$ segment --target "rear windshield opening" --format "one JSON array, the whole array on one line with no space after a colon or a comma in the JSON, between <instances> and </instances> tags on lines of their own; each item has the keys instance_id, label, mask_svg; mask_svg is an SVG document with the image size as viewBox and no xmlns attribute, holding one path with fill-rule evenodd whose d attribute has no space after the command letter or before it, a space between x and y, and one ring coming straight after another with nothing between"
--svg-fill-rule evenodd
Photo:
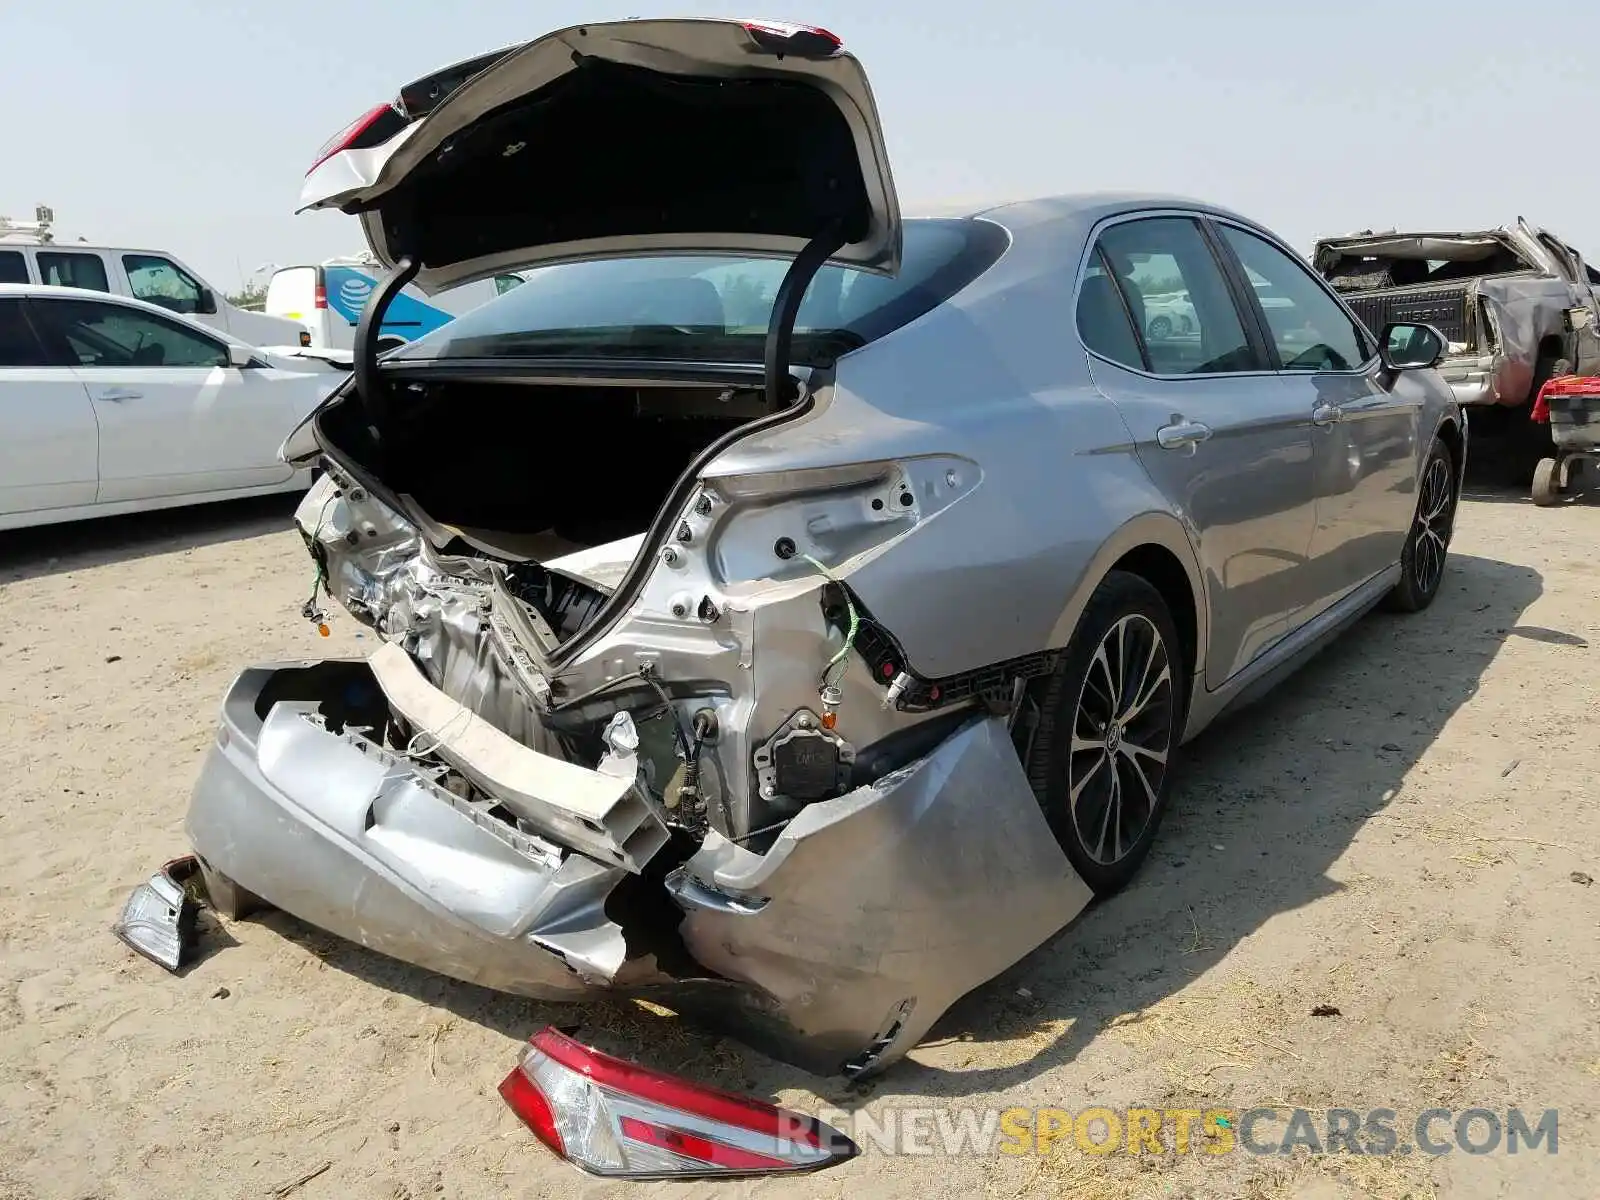
<instances>
[{"instance_id":1,"label":"rear windshield opening","mask_svg":"<svg viewBox=\"0 0 1600 1200\"><path fill-rule=\"evenodd\" d=\"M526 271L525 283L392 354L386 361L564 356L638 357L760 362L777 291L789 264L785 259L711 256L647 256L589 260ZM802 301L797 318L792 356L795 363L822 364L898 329L947 300L986 271L1002 254L1009 239L1001 227L981 219L907 220L901 271L893 278L845 267L826 266L816 274Z\"/></svg>"}]
</instances>

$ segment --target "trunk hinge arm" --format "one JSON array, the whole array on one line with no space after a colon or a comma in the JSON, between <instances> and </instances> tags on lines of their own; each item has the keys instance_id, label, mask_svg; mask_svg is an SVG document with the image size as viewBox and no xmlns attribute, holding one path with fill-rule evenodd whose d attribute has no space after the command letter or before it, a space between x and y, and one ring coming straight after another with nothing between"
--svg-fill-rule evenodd
<instances>
[{"instance_id":1,"label":"trunk hinge arm","mask_svg":"<svg viewBox=\"0 0 1600 1200\"><path fill-rule=\"evenodd\" d=\"M380 430L387 407L386 387L379 378L377 364L377 345L387 310L394 299L417 275L420 265L412 256L404 255L395 261L393 268L378 282L360 316L354 338L353 363L355 386L375 436L381 436Z\"/></svg>"},{"instance_id":2,"label":"trunk hinge arm","mask_svg":"<svg viewBox=\"0 0 1600 1200\"><path fill-rule=\"evenodd\" d=\"M807 244L790 265L779 287L765 340L764 371L765 400L769 411L778 411L790 402L788 383L793 332L801 302L816 273L845 242L843 221L833 218Z\"/></svg>"}]
</instances>

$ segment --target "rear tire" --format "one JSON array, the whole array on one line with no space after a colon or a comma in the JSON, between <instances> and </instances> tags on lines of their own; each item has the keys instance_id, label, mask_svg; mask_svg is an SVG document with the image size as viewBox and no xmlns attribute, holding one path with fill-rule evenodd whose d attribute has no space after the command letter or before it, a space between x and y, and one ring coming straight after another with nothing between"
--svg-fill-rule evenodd
<instances>
[{"instance_id":1,"label":"rear tire","mask_svg":"<svg viewBox=\"0 0 1600 1200\"><path fill-rule=\"evenodd\" d=\"M1417 507L1402 550L1400 582L1385 596L1384 606L1393 611L1412 613L1421 611L1432 603L1442 583L1458 500L1458 478L1454 462L1444 442L1436 437L1419 475Z\"/></svg>"},{"instance_id":2,"label":"rear tire","mask_svg":"<svg viewBox=\"0 0 1600 1200\"><path fill-rule=\"evenodd\" d=\"M1152 844L1170 793L1171 762L1181 734L1187 696L1187 668L1176 626L1161 594L1141 576L1113 570L1092 594L1069 644L1040 699L1040 720L1027 765L1029 778L1054 835L1075 870L1099 897L1115 893L1133 877Z\"/></svg>"}]
</instances>

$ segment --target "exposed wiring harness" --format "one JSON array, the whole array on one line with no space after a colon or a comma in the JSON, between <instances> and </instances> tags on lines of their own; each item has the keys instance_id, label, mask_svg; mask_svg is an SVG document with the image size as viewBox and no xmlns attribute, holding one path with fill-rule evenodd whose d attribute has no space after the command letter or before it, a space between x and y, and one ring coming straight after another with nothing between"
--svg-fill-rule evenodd
<instances>
[{"instance_id":1,"label":"exposed wiring harness","mask_svg":"<svg viewBox=\"0 0 1600 1200\"><path fill-rule=\"evenodd\" d=\"M803 560L812 566L838 588L844 599L848 615L848 626L843 645L824 667L821 679L821 687L826 690L835 687L848 669L847 659L853 649L860 626L859 614L847 589L826 565L810 555L799 555ZM835 669L844 667L835 675Z\"/></svg>"},{"instance_id":2,"label":"exposed wiring harness","mask_svg":"<svg viewBox=\"0 0 1600 1200\"><path fill-rule=\"evenodd\" d=\"M331 596L325 562L325 553L320 546L320 536L329 507L340 497L337 491L328 496L319 512L314 528L308 540L308 547L315 566L315 574L309 596L301 611L303 618L316 624L319 634L324 637L330 636L325 614L317 603L319 589Z\"/></svg>"}]
</instances>

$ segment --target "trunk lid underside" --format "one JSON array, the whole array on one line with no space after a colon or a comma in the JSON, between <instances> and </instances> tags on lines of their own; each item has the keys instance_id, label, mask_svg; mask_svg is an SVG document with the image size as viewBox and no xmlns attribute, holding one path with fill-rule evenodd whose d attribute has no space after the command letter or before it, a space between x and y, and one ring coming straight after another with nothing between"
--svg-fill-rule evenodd
<instances>
[{"instance_id":1,"label":"trunk lid underside","mask_svg":"<svg viewBox=\"0 0 1600 1200\"><path fill-rule=\"evenodd\" d=\"M808 54L776 53L757 26L723 20L660 20L598 24L556 32L496 57L383 147L338 155L312 169L302 192L302 209L332 207L360 215L372 252L389 267L407 257L418 264L417 285L430 292L510 268L617 253L742 253L792 257L832 225L841 230L844 244L831 257L838 262L891 273L899 266L900 218L875 104L859 62L836 47L824 54L812 38Z\"/></svg>"}]
</instances>

